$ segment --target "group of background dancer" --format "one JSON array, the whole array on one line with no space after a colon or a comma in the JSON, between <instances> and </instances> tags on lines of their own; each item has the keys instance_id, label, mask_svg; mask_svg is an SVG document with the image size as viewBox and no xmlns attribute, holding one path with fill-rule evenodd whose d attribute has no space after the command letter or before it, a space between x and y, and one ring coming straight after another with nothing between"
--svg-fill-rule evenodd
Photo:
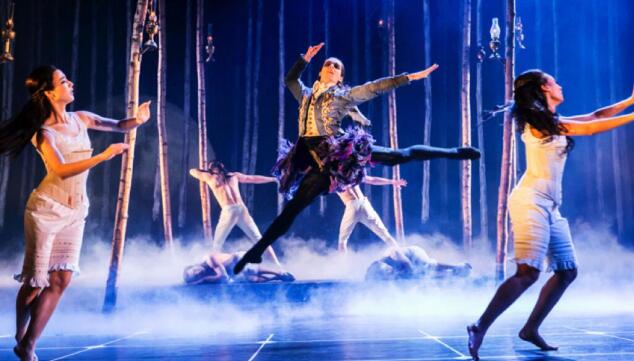
<instances>
[{"instance_id":1,"label":"group of background dancer","mask_svg":"<svg viewBox=\"0 0 634 361\"><path fill-rule=\"evenodd\" d=\"M295 144L286 143L273 170L275 178L229 173L218 163L212 163L208 169L191 171L191 175L208 183L222 208L214 242L214 251L219 251L231 227L237 223L256 244L243 255L215 253L209 260L210 267L218 267L219 277L229 277L220 268L237 275L250 263L260 263L262 254L268 249L271 259L279 266L279 261L270 246L289 229L297 215L320 195L337 192L346 205L338 247L345 252L348 236L356 221L364 223L390 245L396 244L358 187L364 180L370 184L378 180L366 176L366 166L377 164L392 166L415 160L427 160L436 158L477 159L480 153L474 148L439 148L417 145L402 149L392 149L374 145L372 137L362 127L371 124L358 109L358 105L392 89L426 77L436 69L436 65L418 72L379 79L353 88L344 84L345 67L339 59L327 58L312 88L305 86L299 78L306 66L322 47L324 43L308 48L287 74L286 85L301 105L299 112L299 138ZM143 103L134 118L120 120L110 119L85 111L69 112L65 109L74 99L73 84L61 70L49 65L38 67L27 76L26 86L31 96L20 112L0 126L0 155L18 155L29 142L33 145L44 162L47 174L28 199L24 214L25 250L22 272L15 278L22 283L16 298L16 344L14 351L21 360L34 361L36 343L70 281L72 274L79 271L79 256L89 204L86 192L86 179L90 169L126 151L128 145L116 142L94 157L87 129L125 132L144 124L150 117L149 102ZM571 117L558 116L555 109L563 100L562 90L553 77L538 70L524 72L515 81L513 115L520 128L527 151L527 170L509 200L515 243L516 273L501 285L484 313L476 323L468 327L470 353L475 360L484 336L493 321L535 281L543 270L543 261L547 259L554 274L544 286L534 310L519 336L545 350L555 349L540 337L537 329L576 275L577 264L567 221L558 212L561 202L561 182L565 160L573 145L569 136L589 135L609 130L633 121L634 115L614 116L634 103L634 95L621 102L586 115ZM241 199L237 184L241 182L263 183L275 181L288 200L281 213L261 236ZM397 250L395 258L425 259L417 249ZM341 122L346 115L361 126L344 130ZM391 263L384 258L371 267L381 273ZM282 272L273 276L288 280L293 276ZM429 258L427 264L442 266Z\"/></svg>"},{"instance_id":2,"label":"group of background dancer","mask_svg":"<svg viewBox=\"0 0 634 361\"><path fill-rule=\"evenodd\" d=\"M219 251L232 227L237 224L250 239L258 242L244 254L240 253L240 260L235 264L226 262L234 267L223 274L238 275L248 263L261 263L263 254L267 249L271 258L281 270L281 265L270 245L288 231L297 215L320 195L336 192L346 206L339 233L338 248L346 253L348 240L357 223L363 223L390 246L398 248L396 240L392 237L358 185L362 182L370 184L404 186L406 181L366 176L366 170L370 165L379 164L391 166L415 160L427 160L435 158L466 159L478 159L480 154L476 148L441 148L419 145L398 149L376 146L371 135L362 128L370 125L370 121L358 110L358 105L405 84L425 78L439 67L435 65L415 73L383 78L358 86L350 87L344 84L345 67L339 59L333 57L326 59L312 88L305 86L300 77L307 65L325 44L310 46L286 74L285 83L292 94L300 103L298 122L299 138L295 144L283 140L278 158L273 170L275 178L226 172L222 163L212 161L206 169L192 169L189 174L208 184L222 209L214 237L214 251ZM282 211L262 236L242 200L239 192L238 183L264 183L278 181L280 190L288 200ZM212 255L199 265L186 269L185 276L186 281L195 282L204 278L216 280L225 279L212 272ZM349 116L358 126L343 130L342 119ZM404 255L399 259L411 269L411 263ZM257 268L249 267L247 272L251 275L257 272ZM282 272L288 280L293 278L286 272ZM211 271L207 278L203 270Z\"/></svg>"}]
</instances>

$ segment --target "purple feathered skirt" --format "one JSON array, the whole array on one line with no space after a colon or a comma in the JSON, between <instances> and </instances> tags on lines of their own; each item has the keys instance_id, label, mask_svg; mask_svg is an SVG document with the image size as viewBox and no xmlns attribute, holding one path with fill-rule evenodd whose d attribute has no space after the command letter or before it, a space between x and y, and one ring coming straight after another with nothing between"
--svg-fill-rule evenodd
<instances>
[{"instance_id":1,"label":"purple feathered skirt","mask_svg":"<svg viewBox=\"0 0 634 361\"><path fill-rule=\"evenodd\" d=\"M374 141L372 135L359 128L348 128L342 135L313 138L299 138L297 145L287 140L283 140L278 151L278 158L272 170L272 174L279 180L279 191L288 199L292 198L304 175L317 166L323 172L327 173L330 178L330 185L328 193L336 192L361 183L366 174L365 170L367 166L371 166L371 148Z\"/></svg>"}]
</instances>

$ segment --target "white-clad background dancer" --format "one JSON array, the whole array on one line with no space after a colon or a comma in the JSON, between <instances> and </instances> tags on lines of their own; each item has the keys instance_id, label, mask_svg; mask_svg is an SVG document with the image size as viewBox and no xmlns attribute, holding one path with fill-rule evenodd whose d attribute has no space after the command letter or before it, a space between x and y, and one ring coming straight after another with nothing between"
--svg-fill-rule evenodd
<instances>
[{"instance_id":1,"label":"white-clad background dancer","mask_svg":"<svg viewBox=\"0 0 634 361\"><path fill-rule=\"evenodd\" d=\"M345 209L340 226L338 242L338 249L343 252L347 252L347 244L350 236L358 223L362 223L367 227L390 247L398 247L396 240L392 237L384 224L358 185L356 185L341 192L337 193L345 205ZM396 180L378 177L366 176L362 182L373 185L392 185L395 187L407 186L407 182L403 179Z\"/></svg>"},{"instance_id":2,"label":"white-clad background dancer","mask_svg":"<svg viewBox=\"0 0 634 361\"><path fill-rule=\"evenodd\" d=\"M190 175L199 180L203 181L208 185L221 208L219 219L214 234L212 251L217 252L221 251L225 241L232 229L237 225L251 241L256 242L262 237L260 232L243 201L239 189L239 184L244 183L261 184L277 182L277 178L257 175L248 175L237 172L230 172L226 171L223 163L218 161L214 161L209 163L207 170L195 169L190 169ZM282 267L272 247L266 249L272 260L277 266Z\"/></svg>"}]
</instances>

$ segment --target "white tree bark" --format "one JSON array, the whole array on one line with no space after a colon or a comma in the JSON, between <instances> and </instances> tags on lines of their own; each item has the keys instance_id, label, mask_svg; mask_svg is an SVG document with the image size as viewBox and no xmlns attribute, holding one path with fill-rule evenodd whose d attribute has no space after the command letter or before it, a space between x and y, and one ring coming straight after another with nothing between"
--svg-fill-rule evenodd
<instances>
[{"instance_id":1,"label":"white tree bark","mask_svg":"<svg viewBox=\"0 0 634 361\"><path fill-rule=\"evenodd\" d=\"M208 157L207 129L206 118L206 105L205 74L205 56L203 53L204 44L203 39L205 38L203 21L204 17L204 5L203 0L197 0L197 6L196 37L196 53L197 71L198 87L197 91L198 103L198 124L199 168L203 169L207 169ZM205 182L199 180L199 188L201 200L203 230L205 242L211 242L212 238L211 210L209 190Z\"/></svg>"},{"instance_id":2,"label":"white tree bark","mask_svg":"<svg viewBox=\"0 0 634 361\"><path fill-rule=\"evenodd\" d=\"M510 235L508 227L508 213L507 202L509 193L511 189L511 176L512 172L511 163L513 121L509 112L505 112L503 127L503 141L502 158L500 176L500 185L498 191L497 232L496 275L497 282L503 280L506 274L506 257ZM507 0L506 19L506 39L505 72L505 103L510 102L513 98L513 86L515 62L515 29L514 29L516 9L515 4L515 0Z\"/></svg>"},{"instance_id":3,"label":"white tree bark","mask_svg":"<svg viewBox=\"0 0 634 361\"><path fill-rule=\"evenodd\" d=\"M390 76L395 76L395 59L396 55L395 34L395 13L394 15L395 0L390 0L389 5L389 12L387 25L388 29L388 67ZM389 126L390 140L390 146L393 148L398 148L398 130L396 104L396 95L393 89L388 95ZM397 240L402 241L404 238L404 228L401 191L400 187L393 187L393 200ZM393 167L392 177L395 181L400 179L400 168L398 165Z\"/></svg>"},{"instance_id":4,"label":"white tree bark","mask_svg":"<svg viewBox=\"0 0 634 361\"><path fill-rule=\"evenodd\" d=\"M471 77L470 63L471 51L471 0L463 0L463 31L462 54L461 85L461 146L466 147L471 146L471 99L470 95ZM461 199L463 230L463 247L468 251L473 247L472 236L472 221L471 214L472 202L471 198L472 168L471 160L463 160L461 163Z\"/></svg>"},{"instance_id":5,"label":"white tree bark","mask_svg":"<svg viewBox=\"0 0 634 361\"><path fill-rule=\"evenodd\" d=\"M112 249L109 273L107 281L103 311L108 312L115 308L117 296L116 291L118 276L123 255L128 218L128 214L136 140L136 128L127 133L124 141L129 145L129 149L122 155L121 164L121 175L119 181L119 188L115 218L115 224L112 242ZM128 92L127 107L127 117L135 117L138 110L139 92L139 83L142 57L140 51L143 34L143 27L148 5L148 0L138 0L134 19L134 23L130 46L129 69L127 83Z\"/></svg>"},{"instance_id":6,"label":"white tree bark","mask_svg":"<svg viewBox=\"0 0 634 361\"><path fill-rule=\"evenodd\" d=\"M157 98L157 119L159 150L159 163L160 175L161 195L162 215L165 247L173 250L172 217L171 208L169 176L168 139L166 123L166 85L167 63L167 44L165 4L166 0L160 0L158 4L159 6L159 23L158 66L157 87L158 91Z\"/></svg>"}]
</instances>

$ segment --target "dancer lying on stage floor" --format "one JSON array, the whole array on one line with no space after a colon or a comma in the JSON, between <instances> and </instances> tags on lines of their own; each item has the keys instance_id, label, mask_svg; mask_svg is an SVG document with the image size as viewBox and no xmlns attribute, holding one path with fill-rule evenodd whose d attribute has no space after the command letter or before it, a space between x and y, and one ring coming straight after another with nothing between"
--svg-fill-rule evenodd
<instances>
[{"instance_id":1,"label":"dancer lying on stage floor","mask_svg":"<svg viewBox=\"0 0 634 361\"><path fill-rule=\"evenodd\" d=\"M185 283L192 285L205 283L208 284L234 282L244 282L259 283L275 281L288 282L292 282L295 280L294 276L290 273L266 268L260 265L246 267L241 274L235 276L232 269L245 252L230 253L212 252L202 263L186 267L183 274Z\"/></svg>"},{"instance_id":2,"label":"dancer lying on stage floor","mask_svg":"<svg viewBox=\"0 0 634 361\"><path fill-rule=\"evenodd\" d=\"M515 260L517 272L501 284L487 308L475 324L468 326L468 347L473 360L479 360L478 352L487 331L496 318L518 299L523 292L536 282L541 272L545 270L543 261L548 260L548 270L553 270L554 274L543 286L536 304L524 326L518 334L521 339L532 343L544 351L558 349L548 344L539 334L539 327L577 275L577 261L568 222L559 212L559 207L562 203L562 178L566 159L574 144L570 136L592 135L610 130L634 121L634 113L621 116L614 116L634 104L634 94L627 99L589 114L569 117L560 116L555 110L564 99L561 87L552 76L539 70L528 70L514 80L514 103L512 114L526 148L526 171L508 199L508 204L515 244Z\"/></svg>"},{"instance_id":3,"label":"dancer lying on stage floor","mask_svg":"<svg viewBox=\"0 0 634 361\"><path fill-rule=\"evenodd\" d=\"M424 249L418 246L405 246L407 247L393 248L388 251L385 256L370 265L366 273L366 280L398 280L432 278L461 277L465 277L469 275L472 268L469 263L455 264L440 263L434 259L428 256Z\"/></svg>"},{"instance_id":4,"label":"dancer lying on stage floor","mask_svg":"<svg viewBox=\"0 0 634 361\"><path fill-rule=\"evenodd\" d=\"M398 247L397 241L393 238L365 195L362 193L361 188L357 185L355 185L337 193L345 205L345 209L340 226L338 244L339 251L346 253L348 240L354 229L358 223L362 223L368 228L389 246L394 247ZM372 185L392 185L395 187L407 186L406 180L402 179L397 180L378 177L365 176L363 182Z\"/></svg>"},{"instance_id":5,"label":"dancer lying on stage floor","mask_svg":"<svg viewBox=\"0 0 634 361\"><path fill-rule=\"evenodd\" d=\"M25 251L22 272L14 277L22 284L18 292L16 302L16 346L13 350L21 360L38 360L35 351L36 343L69 284L74 273L79 271L79 258L83 237L85 221L89 208L86 187L87 177L90 169L128 150L128 145L124 143L110 144L106 150L94 156L87 130L127 132L145 123L150 117L149 102L140 105L135 118L119 120L105 118L87 111L67 112L66 106L74 101L73 84L62 71L50 65L43 65L32 71L26 79L26 85L31 97L18 115L0 126L0 155L18 155L30 141L44 162L47 174L28 199L24 213Z\"/></svg>"},{"instance_id":6,"label":"dancer lying on stage floor","mask_svg":"<svg viewBox=\"0 0 634 361\"><path fill-rule=\"evenodd\" d=\"M190 175L199 180L203 181L208 185L221 208L219 219L216 228L213 241L212 251L221 251L225 241L232 229L236 225L245 233L248 238L254 242L258 241L262 237L260 232L243 201L239 189L239 183L250 183L255 184L274 183L278 180L273 177L254 175L247 175L237 172L228 172L225 168L223 163L219 161L209 162L207 170L195 169L190 169ZM272 247L268 247L268 252L273 262L281 269L283 269Z\"/></svg>"},{"instance_id":7,"label":"dancer lying on stage floor","mask_svg":"<svg viewBox=\"0 0 634 361\"><path fill-rule=\"evenodd\" d=\"M417 145L402 149L396 149L374 146L371 135L358 128L344 132L341 127L341 120L348 115L356 122L367 127L370 122L358 110L356 106L400 86L425 78L439 66L434 65L422 71L379 79L353 88L343 84L345 72L343 64L338 58L327 58L319 74L319 80L310 88L305 86L300 79L301 74L312 58L323 47L322 43L308 48L306 54L300 57L287 74L285 82L291 93L301 104L299 112L299 140L275 165L274 174L280 181L280 191L292 199L287 203L279 216L274 220L258 243L251 248L235 267L236 274L248 263L259 263L263 252L289 229L297 215L320 195L341 190L360 183L365 175L365 168L370 162L392 166L414 160L427 160L437 158L464 159L478 159L480 155L476 148L454 148L448 149ZM288 142L281 147L292 145Z\"/></svg>"}]
</instances>

